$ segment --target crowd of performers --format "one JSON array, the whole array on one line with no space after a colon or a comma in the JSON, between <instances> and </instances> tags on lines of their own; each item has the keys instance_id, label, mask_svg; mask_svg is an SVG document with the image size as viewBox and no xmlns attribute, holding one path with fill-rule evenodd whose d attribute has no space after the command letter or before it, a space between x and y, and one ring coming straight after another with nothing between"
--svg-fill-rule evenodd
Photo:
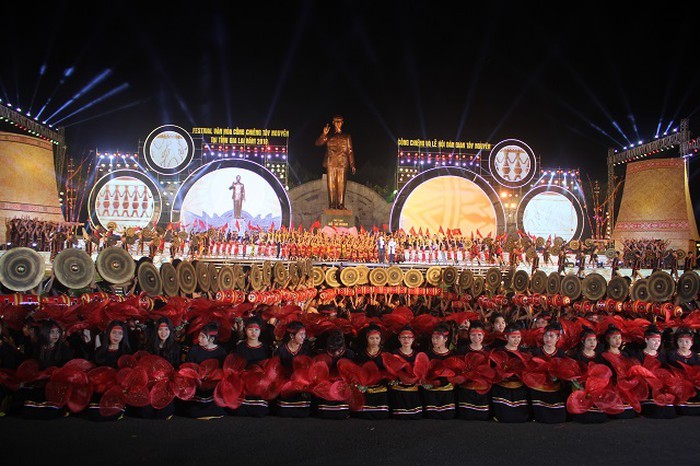
<instances>
[{"instance_id":1,"label":"crowd of performers","mask_svg":"<svg viewBox=\"0 0 700 466\"><path fill-rule=\"evenodd\" d=\"M371 231L363 230L355 234L340 233L331 235L318 229L280 229L272 231L248 230L243 235L222 228L188 232L172 228L131 228L131 233L91 226L86 229L77 224L61 224L25 219L12 219L8 224L8 236L13 246L28 246L36 243L36 250L50 250L53 257L64 248L82 247L91 255L111 246L120 246L137 256L161 257L167 260L178 258L192 260L203 257L230 258L249 258L293 260L308 258L316 261L370 263L402 263L486 266L530 267L534 270L542 266L558 266L562 273L566 266L576 266L582 276L586 270L607 266L612 267L617 259L604 256L606 246L597 243L572 250L568 242L555 247L551 236L537 245L535 240L523 234L511 239L505 234L495 238L490 237L418 233ZM619 267L669 269L676 277L679 269L698 268L697 259L691 250L683 259L662 240L644 240L627 240L623 242L625 253L619 258ZM555 255L551 252L557 249L559 253Z\"/></svg>"},{"instance_id":2,"label":"crowd of performers","mask_svg":"<svg viewBox=\"0 0 700 466\"><path fill-rule=\"evenodd\" d=\"M440 300L416 296L412 302L396 295L343 301L266 304L245 302L236 305L206 299L175 297L147 303L142 296L92 301L72 306L46 305L38 307L10 305L3 306L0 382L3 415L42 419L76 415L97 421L112 421L131 416L164 419L179 416L209 420L226 416L262 416L387 419L457 419L507 422L592 423L631 417L669 418L700 414L700 364L697 331L700 321L697 299L685 305L683 313L663 318L593 310L580 315L572 305L549 309L504 302L487 308L475 303L458 309Z\"/></svg>"},{"instance_id":3,"label":"crowd of performers","mask_svg":"<svg viewBox=\"0 0 700 466\"><path fill-rule=\"evenodd\" d=\"M74 247L78 245L78 238L76 234L78 224L74 222L59 222L27 217L17 217L6 220L6 240L13 247L30 247L38 251L50 251L54 253L66 247Z\"/></svg>"}]
</instances>

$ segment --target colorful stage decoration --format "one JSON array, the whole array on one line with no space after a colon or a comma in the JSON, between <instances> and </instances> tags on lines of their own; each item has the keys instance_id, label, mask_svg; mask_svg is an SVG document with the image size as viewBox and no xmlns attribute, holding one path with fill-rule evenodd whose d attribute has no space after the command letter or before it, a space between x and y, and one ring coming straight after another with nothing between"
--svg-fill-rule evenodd
<instances>
[{"instance_id":1,"label":"colorful stage decoration","mask_svg":"<svg viewBox=\"0 0 700 466\"><path fill-rule=\"evenodd\" d=\"M494 238L504 233L516 234L522 232L531 237L559 237L566 241L580 239L584 231L586 203L577 169L541 169L539 159L531 147L519 139L505 139L496 144L485 142L427 140L399 138L398 173L397 181L398 191L392 210L390 224L393 231L427 230L434 233L443 228L460 231L466 236Z\"/></svg>"}]
</instances>

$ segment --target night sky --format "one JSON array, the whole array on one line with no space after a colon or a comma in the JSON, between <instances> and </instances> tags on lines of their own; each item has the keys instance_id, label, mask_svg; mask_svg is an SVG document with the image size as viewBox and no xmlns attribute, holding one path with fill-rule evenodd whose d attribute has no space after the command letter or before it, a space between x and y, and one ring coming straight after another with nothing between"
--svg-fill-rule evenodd
<instances>
[{"instance_id":1,"label":"night sky","mask_svg":"<svg viewBox=\"0 0 700 466\"><path fill-rule=\"evenodd\" d=\"M312 144L324 125L336 112L343 115L355 146L359 182L393 183L398 138L496 142L513 137L528 143L545 167L579 168L584 183L590 178L606 182L606 151L648 141L676 128L687 117L694 135L700 130L700 70L695 38L697 7L666 4L629 10L608 3L562 4L560 10L509 2L461 2L365 1L311 2L189 2L185 8L176 2L96 2L88 7L58 0L44 5L21 1L5 7L1 46L0 99L48 123L65 127L70 154L81 158L96 150L134 152L152 129L162 125L288 129L290 162L301 167L291 178L320 177L322 150ZM692 186L700 177L697 155L690 162Z\"/></svg>"}]
</instances>

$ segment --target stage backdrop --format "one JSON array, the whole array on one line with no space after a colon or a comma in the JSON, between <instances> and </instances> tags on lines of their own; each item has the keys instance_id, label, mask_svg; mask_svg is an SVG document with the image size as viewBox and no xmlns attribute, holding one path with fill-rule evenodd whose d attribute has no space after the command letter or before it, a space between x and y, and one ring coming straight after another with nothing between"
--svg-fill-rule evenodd
<instances>
[{"instance_id":1,"label":"stage backdrop","mask_svg":"<svg viewBox=\"0 0 700 466\"><path fill-rule=\"evenodd\" d=\"M288 196L275 177L263 167L249 162L232 160L213 163L205 166L186 180L176 198L172 222L179 222L189 231L203 231L213 228L242 232L251 229L267 230L271 228L279 228L283 225L288 226L290 215L290 204ZM244 187L245 197L242 203L240 218L234 218L232 193L230 188L239 175Z\"/></svg>"},{"instance_id":2,"label":"stage backdrop","mask_svg":"<svg viewBox=\"0 0 700 466\"><path fill-rule=\"evenodd\" d=\"M39 218L43 220L61 222L65 220L60 205L54 165L53 147L51 143L39 138L11 133L0 132L0 162L2 166L2 181L0 181L0 220L3 226L0 230L0 241L6 242L5 220L20 217Z\"/></svg>"},{"instance_id":3,"label":"stage backdrop","mask_svg":"<svg viewBox=\"0 0 700 466\"><path fill-rule=\"evenodd\" d=\"M689 191L686 160L682 158L660 158L640 161L627 164L623 194L612 237L617 241L616 248L622 250L622 240L631 239L657 239L668 240L671 248L688 250L690 241L698 240L698 232Z\"/></svg>"},{"instance_id":4,"label":"stage backdrop","mask_svg":"<svg viewBox=\"0 0 700 466\"><path fill-rule=\"evenodd\" d=\"M506 228L504 211L498 195L486 180L469 170L453 167L444 167L423 172L409 181L398 194L392 210L391 227L394 232L400 228L407 232L411 230L425 232L426 228L432 233L437 233L441 229L459 229L463 235L468 236L472 233L485 237L489 236L493 237L504 232Z\"/></svg>"}]
</instances>

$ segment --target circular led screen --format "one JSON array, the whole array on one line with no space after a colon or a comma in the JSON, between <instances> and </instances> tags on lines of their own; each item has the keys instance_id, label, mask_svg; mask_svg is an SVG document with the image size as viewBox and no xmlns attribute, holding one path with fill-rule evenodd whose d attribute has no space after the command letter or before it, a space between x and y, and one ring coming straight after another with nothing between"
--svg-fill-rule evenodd
<instances>
[{"instance_id":1,"label":"circular led screen","mask_svg":"<svg viewBox=\"0 0 700 466\"><path fill-rule=\"evenodd\" d=\"M283 223L283 205L288 206L288 198L279 194L266 178L257 173L245 168L235 167L225 167L210 171L197 177L196 180L188 180L183 188L185 192L179 211L181 224L189 231L203 231L211 228L242 232L251 228L266 231L271 228L280 228Z\"/></svg>"},{"instance_id":2,"label":"circular led screen","mask_svg":"<svg viewBox=\"0 0 700 466\"><path fill-rule=\"evenodd\" d=\"M160 174L167 175L179 173L187 167L194 157L194 143L189 133L182 128L174 125L164 125L154 130L149 134L144 143L144 157L147 165L153 170Z\"/></svg>"},{"instance_id":3,"label":"circular led screen","mask_svg":"<svg viewBox=\"0 0 700 466\"><path fill-rule=\"evenodd\" d=\"M580 238L583 228L583 210L580 203L570 191L557 187L536 187L524 197L518 209L518 225L522 230L530 235L546 238L560 237L567 241Z\"/></svg>"},{"instance_id":4,"label":"circular led screen","mask_svg":"<svg viewBox=\"0 0 700 466\"><path fill-rule=\"evenodd\" d=\"M123 170L113 172L99 180L91 192L91 200L89 204L91 211L91 218L105 228L111 221L117 224L119 231L129 227L145 227L150 224L156 224L161 214L161 202L158 189L154 182L144 174L130 170Z\"/></svg>"},{"instance_id":5,"label":"circular led screen","mask_svg":"<svg viewBox=\"0 0 700 466\"><path fill-rule=\"evenodd\" d=\"M506 229L503 210L497 195L484 179L470 171L457 168L441 168L424 172L410 181L398 195L392 211L392 229L397 230L437 233L441 229L445 232L449 229L465 236L471 235L487 237L494 237Z\"/></svg>"},{"instance_id":6,"label":"circular led screen","mask_svg":"<svg viewBox=\"0 0 700 466\"><path fill-rule=\"evenodd\" d=\"M490 171L495 180L500 184L507 187L514 188L520 187L532 181L537 169L534 153L526 144L518 140L510 139L501 142L495 145L492 150L489 159L489 165Z\"/></svg>"}]
</instances>

